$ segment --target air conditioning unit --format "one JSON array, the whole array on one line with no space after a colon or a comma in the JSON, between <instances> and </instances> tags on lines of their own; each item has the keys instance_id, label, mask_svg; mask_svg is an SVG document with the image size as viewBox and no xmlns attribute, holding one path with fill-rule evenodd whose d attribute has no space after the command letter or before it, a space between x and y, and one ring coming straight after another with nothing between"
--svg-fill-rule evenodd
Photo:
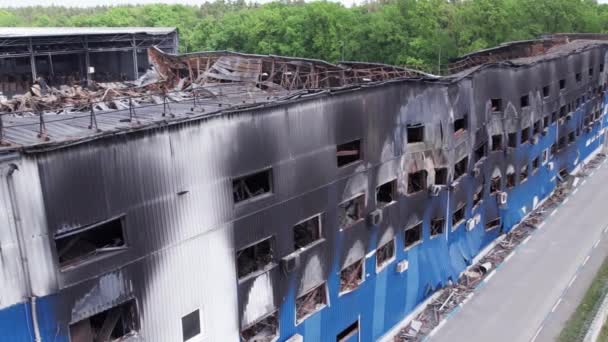
<instances>
[{"instance_id":1,"label":"air conditioning unit","mask_svg":"<svg viewBox=\"0 0 608 342\"><path fill-rule=\"evenodd\" d=\"M285 273L290 273L294 271L295 269L299 267L300 263L300 254L296 252L284 257L281 261L281 265Z\"/></svg>"},{"instance_id":2,"label":"air conditioning unit","mask_svg":"<svg viewBox=\"0 0 608 342\"><path fill-rule=\"evenodd\" d=\"M531 141L533 145L534 144L535 145L539 143L539 138L538 136L534 136Z\"/></svg>"},{"instance_id":3,"label":"air conditioning unit","mask_svg":"<svg viewBox=\"0 0 608 342\"><path fill-rule=\"evenodd\" d=\"M434 184L429 186L429 194L434 197L438 196L442 189L442 187L438 185L434 185Z\"/></svg>"},{"instance_id":4,"label":"air conditioning unit","mask_svg":"<svg viewBox=\"0 0 608 342\"><path fill-rule=\"evenodd\" d=\"M506 205L508 200L508 194L505 192L499 192L497 197L499 205Z\"/></svg>"},{"instance_id":5,"label":"air conditioning unit","mask_svg":"<svg viewBox=\"0 0 608 342\"><path fill-rule=\"evenodd\" d=\"M553 162L549 162L547 165L548 170L550 170L550 171L554 169L554 164Z\"/></svg>"},{"instance_id":6,"label":"air conditioning unit","mask_svg":"<svg viewBox=\"0 0 608 342\"><path fill-rule=\"evenodd\" d=\"M406 260L402 260L402 261L396 264L396 271L397 273L401 273L406 272L409 266L409 262Z\"/></svg>"},{"instance_id":7,"label":"air conditioning unit","mask_svg":"<svg viewBox=\"0 0 608 342\"><path fill-rule=\"evenodd\" d=\"M284 341L287 342L304 342L304 340L303 336L299 334L296 334Z\"/></svg>"},{"instance_id":8,"label":"air conditioning unit","mask_svg":"<svg viewBox=\"0 0 608 342\"><path fill-rule=\"evenodd\" d=\"M378 209L377 209L368 214L367 218L367 222L369 226L376 226L382 223L383 215L382 210Z\"/></svg>"},{"instance_id":9,"label":"air conditioning unit","mask_svg":"<svg viewBox=\"0 0 608 342\"><path fill-rule=\"evenodd\" d=\"M572 113L569 113L566 117L566 121L570 121L571 120L573 116L572 117Z\"/></svg>"},{"instance_id":10,"label":"air conditioning unit","mask_svg":"<svg viewBox=\"0 0 608 342\"><path fill-rule=\"evenodd\" d=\"M468 231L470 231L474 229L476 225L476 222L474 218L467 220L466 225L467 232Z\"/></svg>"}]
</instances>

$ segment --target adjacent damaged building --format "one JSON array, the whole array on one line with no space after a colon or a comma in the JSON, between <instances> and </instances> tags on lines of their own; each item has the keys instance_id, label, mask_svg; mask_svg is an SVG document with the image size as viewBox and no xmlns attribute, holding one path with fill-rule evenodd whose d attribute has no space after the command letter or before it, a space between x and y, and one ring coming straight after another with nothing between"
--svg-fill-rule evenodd
<instances>
[{"instance_id":1,"label":"adjacent damaged building","mask_svg":"<svg viewBox=\"0 0 608 342\"><path fill-rule=\"evenodd\" d=\"M373 341L385 335L434 292L455 280L485 246L511 229L552 192L558 182L601 147L604 137L608 47L601 36L559 36L505 45L453 60L451 75L441 77L389 65L353 62L333 64L318 60L221 52L173 55L152 47L147 54L155 67L134 86L114 88L97 85L66 98L64 90L50 87L46 94L30 93L30 101L8 100L0 102L0 318L0 336L9 341L106 341L110 340L181 341Z\"/></svg>"}]
</instances>

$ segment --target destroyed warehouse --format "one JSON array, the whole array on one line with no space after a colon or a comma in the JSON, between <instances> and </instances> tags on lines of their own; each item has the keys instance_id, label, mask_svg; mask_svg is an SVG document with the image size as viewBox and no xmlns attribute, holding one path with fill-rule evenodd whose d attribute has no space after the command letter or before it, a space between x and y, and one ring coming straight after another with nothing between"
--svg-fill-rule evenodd
<instances>
[{"instance_id":1,"label":"destroyed warehouse","mask_svg":"<svg viewBox=\"0 0 608 342\"><path fill-rule=\"evenodd\" d=\"M175 28L29 28L4 27L0 29L0 94L6 97L26 93L36 80L52 86L67 85L88 85L91 81L104 82L131 81L139 78L149 67L146 50L150 47L155 46L168 53L177 53L178 34Z\"/></svg>"},{"instance_id":2,"label":"destroyed warehouse","mask_svg":"<svg viewBox=\"0 0 608 342\"><path fill-rule=\"evenodd\" d=\"M561 35L503 45L454 60L448 76L435 76L401 67L365 62L330 63L318 60L225 52L203 52L176 56L151 47L147 53L154 68L132 85L117 87L99 84L83 90L50 85L45 93L30 90L26 97L0 101L0 335L11 341L103 341L121 339L156 341L373 341L394 334L414 308L439 289L456 281L482 249L515 226L553 192L565 177L599 149L604 139L608 45L603 36Z\"/></svg>"}]
</instances>

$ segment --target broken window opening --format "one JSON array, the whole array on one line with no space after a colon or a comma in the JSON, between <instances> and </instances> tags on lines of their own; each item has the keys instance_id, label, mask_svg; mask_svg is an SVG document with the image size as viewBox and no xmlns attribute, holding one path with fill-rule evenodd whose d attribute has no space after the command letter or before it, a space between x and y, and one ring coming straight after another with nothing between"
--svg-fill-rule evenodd
<instances>
[{"instance_id":1,"label":"broken window opening","mask_svg":"<svg viewBox=\"0 0 608 342\"><path fill-rule=\"evenodd\" d=\"M564 90L566 86L566 81L565 79L561 79L559 82L559 86L560 90Z\"/></svg>"},{"instance_id":2,"label":"broken window opening","mask_svg":"<svg viewBox=\"0 0 608 342\"><path fill-rule=\"evenodd\" d=\"M336 154L337 158L337 166L342 167L353 163L361 160L361 140L353 140L355 141L348 142L343 144L337 145L336 150L337 150Z\"/></svg>"},{"instance_id":3,"label":"broken window opening","mask_svg":"<svg viewBox=\"0 0 608 342\"><path fill-rule=\"evenodd\" d=\"M533 134L536 135L541 133L541 120L539 120L535 122L533 126Z\"/></svg>"},{"instance_id":4,"label":"broken window opening","mask_svg":"<svg viewBox=\"0 0 608 342\"><path fill-rule=\"evenodd\" d=\"M462 132L466 131L468 124L467 126L467 121L468 117L467 114L464 114L462 118L456 119L454 122L454 134L457 135Z\"/></svg>"},{"instance_id":5,"label":"broken window opening","mask_svg":"<svg viewBox=\"0 0 608 342\"><path fill-rule=\"evenodd\" d=\"M340 275L340 294L353 291L363 282L363 270L364 264L362 258L361 260L357 261L351 265L341 270Z\"/></svg>"},{"instance_id":6,"label":"broken window opening","mask_svg":"<svg viewBox=\"0 0 608 342\"><path fill-rule=\"evenodd\" d=\"M257 321L251 325L247 328L242 330L240 334L241 336L241 341L246 342L258 342L273 341L279 334L278 311L275 312Z\"/></svg>"},{"instance_id":7,"label":"broken window opening","mask_svg":"<svg viewBox=\"0 0 608 342\"><path fill-rule=\"evenodd\" d=\"M62 269L77 266L82 263L113 254L126 249L126 244L123 225L124 216L119 217L77 229L64 234L60 234L56 236L55 240L59 264Z\"/></svg>"},{"instance_id":8,"label":"broken window opening","mask_svg":"<svg viewBox=\"0 0 608 342\"><path fill-rule=\"evenodd\" d=\"M550 94L550 86L548 85L542 88L543 97L547 98Z\"/></svg>"},{"instance_id":9,"label":"broken window opening","mask_svg":"<svg viewBox=\"0 0 608 342\"><path fill-rule=\"evenodd\" d=\"M395 256L395 242L393 238L392 240L378 248L376 252L376 266L377 272L381 270L393 260Z\"/></svg>"},{"instance_id":10,"label":"broken window opening","mask_svg":"<svg viewBox=\"0 0 608 342\"><path fill-rule=\"evenodd\" d=\"M581 73L577 73L576 72L575 77L576 82L580 82L582 81L582 77Z\"/></svg>"},{"instance_id":11,"label":"broken window opening","mask_svg":"<svg viewBox=\"0 0 608 342\"><path fill-rule=\"evenodd\" d=\"M270 265L272 264L273 258L273 252L272 247L274 238L271 237L242 249L237 252L237 266L238 278L241 279L249 275L266 269Z\"/></svg>"},{"instance_id":12,"label":"broken window opening","mask_svg":"<svg viewBox=\"0 0 608 342\"><path fill-rule=\"evenodd\" d=\"M573 131L568 134L568 139L569 143L571 143L575 142L576 138L576 136L575 131Z\"/></svg>"},{"instance_id":13,"label":"broken window opening","mask_svg":"<svg viewBox=\"0 0 608 342\"><path fill-rule=\"evenodd\" d=\"M446 219L442 218L431 219L430 232L431 237L437 236L443 234L445 225L445 220Z\"/></svg>"},{"instance_id":14,"label":"broken window opening","mask_svg":"<svg viewBox=\"0 0 608 342\"><path fill-rule=\"evenodd\" d=\"M484 188L483 184L479 186L477 190L473 195L473 207L475 207L479 204L480 204L483 198L483 194Z\"/></svg>"},{"instance_id":15,"label":"broken window opening","mask_svg":"<svg viewBox=\"0 0 608 342\"><path fill-rule=\"evenodd\" d=\"M515 187L516 183L516 176L515 172L511 171L508 171L506 175L506 185L508 189L511 189Z\"/></svg>"},{"instance_id":16,"label":"broken window opening","mask_svg":"<svg viewBox=\"0 0 608 342\"><path fill-rule=\"evenodd\" d=\"M427 170L422 170L420 171L408 174L408 194L413 194L421 191L427 188Z\"/></svg>"},{"instance_id":17,"label":"broken window opening","mask_svg":"<svg viewBox=\"0 0 608 342\"><path fill-rule=\"evenodd\" d=\"M528 142L530 138L529 131L530 133L530 131L529 127L525 127L527 128L522 129L521 134L521 144L524 144Z\"/></svg>"},{"instance_id":18,"label":"broken window opening","mask_svg":"<svg viewBox=\"0 0 608 342\"><path fill-rule=\"evenodd\" d=\"M348 228L363 218L363 212L365 204L365 196L366 195L362 194L357 196L350 200L346 201L339 205L338 217L338 221L340 229Z\"/></svg>"},{"instance_id":19,"label":"broken window opening","mask_svg":"<svg viewBox=\"0 0 608 342\"><path fill-rule=\"evenodd\" d=\"M528 107L530 105L529 100L529 95L523 95L520 99L520 107L523 108Z\"/></svg>"},{"instance_id":20,"label":"broken window opening","mask_svg":"<svg viewBox=\"0 0 608 342\"><path fill-rule=\"evenodd\" d=\"M490 221L486 222L485 229L487 230L491 230L497 228L501 225L501 221L500 217L497 218Z\"/></svg>"},{"instance_id":21,"label":"broken window opening","mask_svg":"<svg viewBox=\"0 0 608 342\"><path fill-rule=\"evenodd\" d=\"M520 171L520 184L526 181L528 177L528 165L523 165Z\"/></svg>"},{"instance_id":22,"label":"broken window opening","mask_svg":"<svg viewBox=\"0 0 608 342\"><path fill-rule=\"evenodd\" d=\"M499 151L503 149L503 145L502 141L503 137L501 134L497 134L492 136L492 151Z\"/></svg>"},{"instance_id":23,"label":"broken window opening","mask_svg":"<svg viewBox=\"0 0 608 342\"><path fill-rule=\"evenodd\" d=\"M493 194L498 192L501 191L501 176L496 176L491 179L490 188L490 193Z\"/></svg>"},{"instance_id":24,"label":"broken window opening","mask_svg":"<svg viewBox=\"0 0 608 342\"><path fill-rule=\"evenodd\" d=\"M139 318L137 308L136 301L133 299L85 319L70 325L70 340L73 342L96 342L115 341L135 334L139 329Z\"/></svg>"},{"instance_id":25,"label":"broken window opening","mask_svg":"<svg viewBox=\"0 0 608 342\"><path fill-rule=\"evenodd\" d=\"M408 248L411 247L416 244L422 240L422 235L423 223L421 222L417 224L409 227L404 231L404 244L405 244L404 248Z\"/></svg>"},{"instance_id":26,"label":"broken window opening","mask_svg":"<svg viewBox=\"0 0 608 342\"><path fill-rule=\"evenodd\" d=\"M378 208L381 208L395 201L397 197L397 181L393 180L376 187L376 203Z\"/></svg>"},{"instance_id":27,"label":"broken window opening","mask_svg":"<svg viewBox=\"0 0 608 342\"><path fill-rule=\"evenodd\" d=\"M501 112L502 110L502 99L498 98L495 98L491 99L491 108L493 112Z\"/></svg>"},{"instance_id":28,"label":"broken window opening","mask_svg":"<svg viewBox=\"0 0 608 342\"><path fill-rule=\"evenodd\" d=\"M534 174L539 168L540 166L540 159L541 158L537 157L532 160L532 170Z\"/></svg>"},{"instance_id":29,"label":"broken window opening","mask_svg":"<svg viewBox=\"0 0 608 342\"><path fill-rule=\"evenodd\" d=\"M508 133L508 147L515 148L517 147L517 133L513 132L515 133Z\"/></svg>"},{"instance_id":30,"label":"broken window opening","mask_svg":"<svg viewBox=\"0 0 608 342\"><path fill-rule=\"evenodd\" d=\"M408 124L407 127L407 140L408 144L411 143L416 143L423 142L424 140L424 126L421 124Z\"/></svg>"},{"instance_id":31,"label":"broken window opening","mask_svg":"<svg viewBox=\"0 0 608 342\"><path fill-rule=\"evenodd\" d=\"M315 313L326 307L327 303L327 298L326 287L325 282L317 287L302 295L296 299L296 324L300 323Z\"/></svg>"},{"instance_id":32,"label":"broken window opening","mask_svg":"<svg viewBox=\"0 0 608 342\"><path fill-rule=\"evenodd\" d=\"M299 223L294 226L294 249L297 250L301 248L304 248L320 240L322 235L321 232L321 215L316 216L306 220Z\"/></svg>"},{"instance_id":33,"label":"broken window opening","mask_svg":"<svg viewBox=\"0 0 608 342\"><path fill-rule=\"evenodd\" d=\"M438 185L447 185L448 179L448 169L446 168L436 168L435 171L435 184Z\"/></svg>"},{"instance_id":34,"label":"broken window opening","mask_svg":"<svg viewBox=\"0 0 608 342\"><path fill-rule=\"evenodd\" d=\"M468 157L464 157L454 165L454 178L457 179L464 175L467 171L468 163Z\"/></svg>"},{"instance_id":35,"label":"broken window opening","mask_svg":"<svg viewBox=\"0 0 608 342\"><path fill-rule=\"evenodd\" d=\"M346 342L353 341L353 337L358 336L359 334L359 321L356 321L341 332L337 335L336 340L336 342Z\"/></svg>"},{"instance_id":36,"label":"broken window opening","mask_svg":"<svg viewBox=\"0 0 608 342\"><path fill-rule=\"evenodd\" d=\"M232 181L234 203L237 204L241 202L259 197L272 192L272 169L268 169L263 171L247 175L237 178Z\"/></svg>"},{"instance_id":37,"label":"broken window opening","mask_svg":"<svg viewBox=\"0 0 608 342\"><path fill-rule=\"evenodd\" d=\"M474 160L476 164L479 160L480 160L486 156L486 142L484 142L475 149L474 154Z\"/></svg>"},{"instance_id":38,"label":"broken window opening","mask_svg":"<svg viewBox=\"0 0 608 342\"><path fill-rule=\"evenodd\" d=\"M453 228L457 227L459 225L464 221L465 217L465 206L466 205L462 204L453 212L452 220L452 224Z\"/></svg>"}]
</instances>

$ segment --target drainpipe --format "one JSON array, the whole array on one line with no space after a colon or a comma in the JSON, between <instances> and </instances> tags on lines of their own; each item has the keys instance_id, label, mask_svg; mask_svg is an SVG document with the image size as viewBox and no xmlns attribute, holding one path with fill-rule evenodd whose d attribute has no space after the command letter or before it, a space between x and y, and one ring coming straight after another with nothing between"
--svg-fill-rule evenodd
<instances>
[{"instance_id":1,"label":"drainpipe","mask_svg":"<svg viewBox=\"0 0 608 342\"><path fill-rule=\"evenodd\" d=\"M40 333L37 311L36 298L33 294L33 290L30 277L28 261L27 257L24 253L25 249L25 243L22 232L22 223L18 206L17 193L15 188L13 176L14 172L19 170L18 165L11 163L6 174L7 185L11 204L15 230L19 246L18 250L24 276L25 286L29 300L32 323L34 331L34 342L41 342L42 340Z\"/></svg>"}]
</instances>

